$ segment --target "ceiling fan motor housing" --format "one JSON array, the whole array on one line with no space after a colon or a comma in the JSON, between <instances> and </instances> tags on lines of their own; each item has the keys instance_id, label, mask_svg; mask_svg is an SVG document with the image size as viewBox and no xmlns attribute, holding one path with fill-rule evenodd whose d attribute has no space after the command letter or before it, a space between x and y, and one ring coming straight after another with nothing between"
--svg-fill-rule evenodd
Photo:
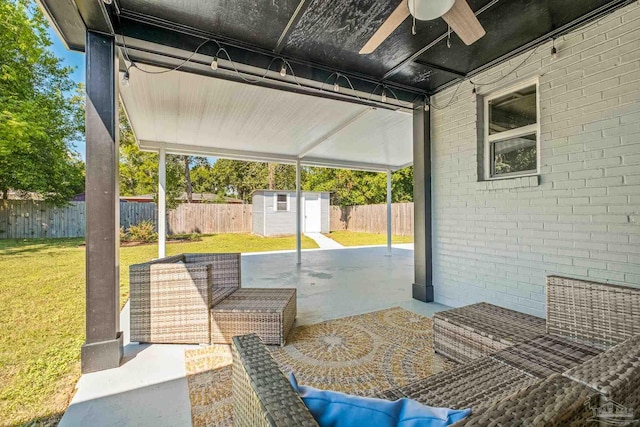
<instances>
[{"instance_id":1,"label":"ceiling fan motor housing","mask_svg":"<svg viewBox=\"0 0 640 427\"><path fill-rule=\"evenodd\" d=\"M439 18L451 9L455 2L455 0L407 0L409 10L412 16L419 20L431 20Z\"/></svg>"}]
</instances>

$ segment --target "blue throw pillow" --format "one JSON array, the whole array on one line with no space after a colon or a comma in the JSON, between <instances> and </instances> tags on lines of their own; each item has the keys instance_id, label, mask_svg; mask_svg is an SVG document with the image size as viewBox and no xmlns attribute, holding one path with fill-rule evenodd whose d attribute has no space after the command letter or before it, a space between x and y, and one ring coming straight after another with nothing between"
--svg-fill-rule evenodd
<instances>
[{"instance_id":1,"label":"blue throw pillow","mask_svg":"<svg viewBox=\"0 0 640 427\"><path fill-rule=\"evenodd\" d=\"M450 425L466 417L471 413L471 409L457 410L425 406L413 400L404 398L392 402L388 400L355 396L339 392L319 390L312 387L298 385L293 373L290 374L290 382L292 386L300 396L320 427L350 427L354 426L381 427L438 427Z\"/></svg>"}]
</instances>

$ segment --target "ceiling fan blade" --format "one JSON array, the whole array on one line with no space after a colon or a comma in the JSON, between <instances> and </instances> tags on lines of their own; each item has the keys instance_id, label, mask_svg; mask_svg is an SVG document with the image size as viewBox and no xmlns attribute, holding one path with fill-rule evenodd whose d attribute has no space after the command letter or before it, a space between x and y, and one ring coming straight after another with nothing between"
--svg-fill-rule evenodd
<instances>
[{"instance_id":1,"label":"ceiling fan blade","mask_svg":"<svg viewBox=\"0 0 640 427\"><path fill-rule=\"evenodd\" d=\"M442 16L445 21L455 32L466 45L470 45L485 35L486 33L484 29L471 9L466 0L456 0L451 9Z\"/></svg>"},{"instance_id":2,"label":"ceiling fan blade","mask_svg":"<svg viewBox=\"0 0 640 427\"><path fill-rule=\"evenodd\" d=\"M375 51L380 44L410 15L406 0L402 0L400 4L381 26L378 29L358 53L360 54L369 54Z\"/></svg>"}]
</instances>

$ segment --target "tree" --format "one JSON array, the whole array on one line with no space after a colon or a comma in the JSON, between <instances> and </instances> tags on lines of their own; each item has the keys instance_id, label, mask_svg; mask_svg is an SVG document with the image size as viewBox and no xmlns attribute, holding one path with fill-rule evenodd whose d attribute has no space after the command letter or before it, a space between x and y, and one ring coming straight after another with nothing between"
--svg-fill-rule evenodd
<instances>
[{"instance_id":1,"label":"tree","mask_svg":"<svg viewBox=\"0 0 640 427\"><path fill-rule=\"evenodd\" d=\"M392 174L392 198L393 202L413 202L413 189L414 185L413 176L413 165L402 169L398 170Z\"/></svg>"},{"instance_id":2,"label":"tree","mask_svg":"<svg viewBox=\"0 0 640 427\"><path fill-rule=\"evenodd\" d=\"M218 159L212 167L212 178L220 192L225 195L233 195L247 202L251 202L251 198L252 192L258 189L265 189L272 185L275 189L286 190L290 190L295 189L295 167L291 165L276 164L272 164L257 162L250 162L222 159Z\"/></svg>"},{"instance_id":3,"label":"tree","mask_svg":"<svg viewBox=\"0 0 640 427\"><path fill-rule=\"evenodd\" d=\"M158 180L158 170L159 166L157 153L141 151L137 146L133 132L121 107L120 120L119 124L120 140L119 179L121 195L131 195L154 194L157 202ZM203 193L216 192L210 165L206 158L180 155L166 155L166 196L167 206L170 210L176 207L182 194L187 193L187 200L191 202L193 193Z\"/></svg>"},{"instance_id":4,"label":"tree","mask_svg":"<svg viewBox=\"0 0 640 427\"><path fill-rule=\"evenodd\" d=\"M309 168L302 188L308 191L328 191L332 193L332 204L336 205L345 206L386 203L386 174L379 173L347 170L343 169ZM409 167L392 173L392 201L397 202L413 201L413 168Z\"/></svg>"},{"instance_id":5,"label":"tree","mask_svg":"<svg viewBox=\"0 0 640 427\"><path fill-rule=\"evenodd\" d=\"M45 199L63 205L77 192L82 192L84 171L78 155L73 151L72 142L79 139L83 130L82 97L73 93L75 83L69 78L73 68L63 66L61 61L49 49L52 43L47 33L47 23L39 8L26 0L0 0L0 102L0 192L7 199L9 189L41 193Z\"/></svg>"},{"instance_id":6,"label":"tree","mask_svg":"<svg viewBox=\"0 0 640 427\"><path fill-rule=\"evenodd\" d=\"M195 193L210 193L224 195L224 191L219 188L213 177L213 170L211 165L206 158L196 158L195 163L190 172L193 191Z\"/></svg>"},{"instance_id":7,"label":"tree","mask_svg":"<svg viewBox=\"0 0 640 427\"><path fill-rule=\"evenodd\" d=\"M192 203L192 188L191 173L191 169L192 157L184 155L186 156L181 156L181 160L183 161L184 165L184 172L185 190L187 198L187 203Z\"/></svg>"},{"instance_id":8,"label":"tree","mask_svg":"<svg viewBox=\"0 0 640 427\"><path fill-rule=\"evenodd\" d=\"M120 108L119 127L120 138L119 155L119 182L121 195L131 195L154 194L157 202L158 180L158 153L144 152L139 149L130 126L122 108ZM168 208L174 208L177 204L177 199L183 191L183 164L178 156L168 155L166 161L166 199Z\"/></svg>"}]
</instances>

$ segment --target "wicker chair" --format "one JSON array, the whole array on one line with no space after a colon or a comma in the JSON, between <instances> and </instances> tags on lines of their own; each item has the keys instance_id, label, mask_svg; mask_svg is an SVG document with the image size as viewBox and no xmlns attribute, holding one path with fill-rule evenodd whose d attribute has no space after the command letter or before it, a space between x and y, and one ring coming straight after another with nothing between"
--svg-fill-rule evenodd
<instances>
[{"instance_id":1,"label":"wicker chair","mask_svg":"<svg viewBox=\"0 0 640 427\"><path fill-rule=\"evenodd\" d=\"M232 336L255 332L267 343L283 345L296 317L296 289L241 289L241 254L182 254L130 266L130 319L131 341L150 343L189 343L193 344L230 343Z\"/></svg>"},{"instance_id":2,"label":"wicker chair","mask_svg":"<svg viewBox=\"0 0 640 427\"><path fill-rule=\"evenodd\" d=\"M640 301L640 289L589 282L552 276L547 279L547 332L485 355L481 355L451 370L438 373L404 386L378 393L377 397L394 400L406 396L428 405L449 407L458 409L472 407L472 416L458 422L455 426L566 425L587 425L593 418L595 409L613 402L634 412L636 418L640 418ZM295 394L270 354L254 334L233 339L233 378L234 420L236 426L280 426L317 425Z\"/></svg>"},{"instance_id":3,"label":"wicker chair","mask_svg":"<svg viewBox=\"0 0 640 427\"><path fill-rule=\"evenodd\" d=\"M209 308L214 304L222 300L240 287L240 254L181 254L130 266L130 319L131 341L151 343L209 343L211 334Z\"/></svg>"}]
</instances>

